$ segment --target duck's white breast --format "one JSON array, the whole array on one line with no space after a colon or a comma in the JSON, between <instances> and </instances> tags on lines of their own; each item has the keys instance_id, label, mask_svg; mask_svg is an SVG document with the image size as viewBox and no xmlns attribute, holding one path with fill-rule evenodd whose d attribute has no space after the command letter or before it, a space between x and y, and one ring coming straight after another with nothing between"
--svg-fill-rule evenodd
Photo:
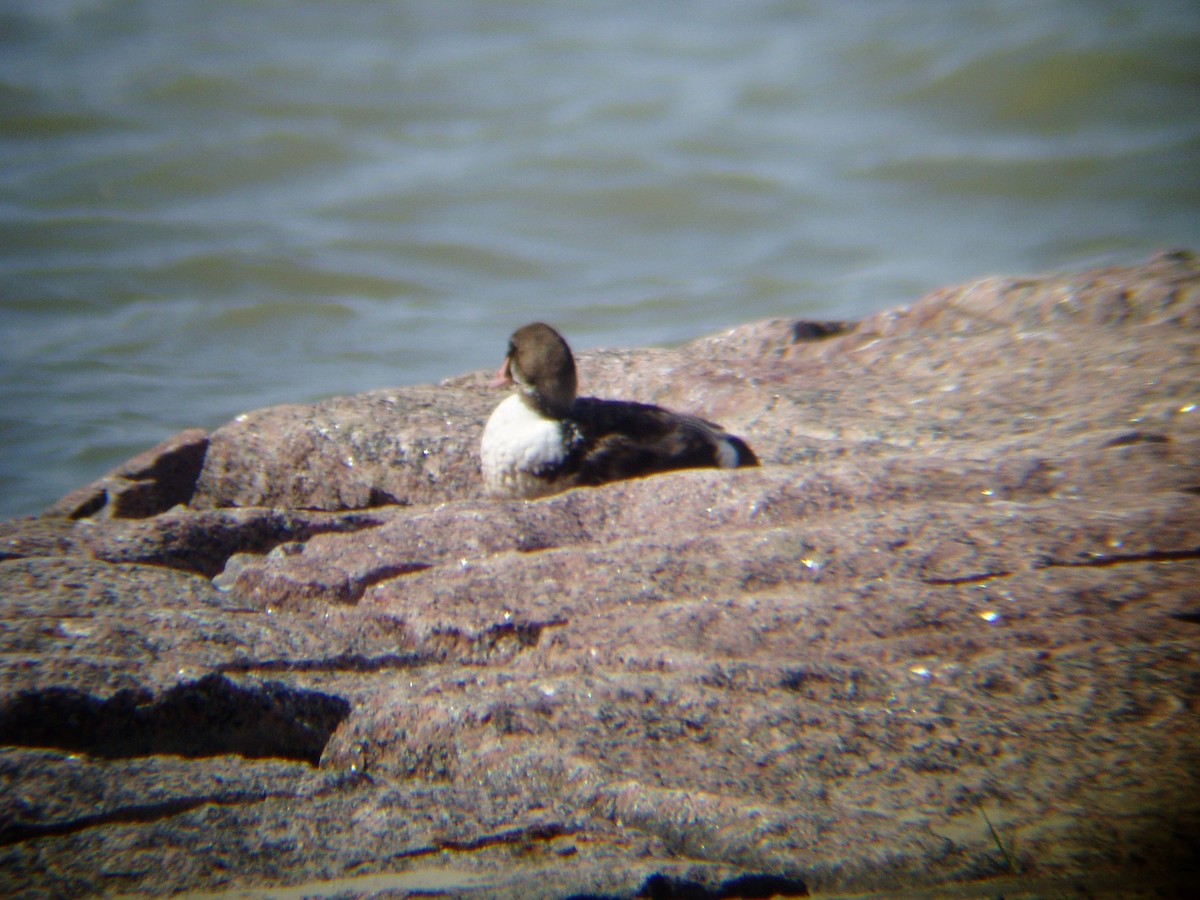
<instances>
[{"instance_id":1,"label":"duck's white breast","mask_svg":"<svg viewBox=\"0 0 1200 900\"><path fill-rule=\"evenodd\" d=\"M546 492L567 455L561 423L544 417L528 407L516 393L498 405L486 424L481 441L481 462L485 489L490 493L518 496L534 496Z\"/></svg>"}]
</instances>

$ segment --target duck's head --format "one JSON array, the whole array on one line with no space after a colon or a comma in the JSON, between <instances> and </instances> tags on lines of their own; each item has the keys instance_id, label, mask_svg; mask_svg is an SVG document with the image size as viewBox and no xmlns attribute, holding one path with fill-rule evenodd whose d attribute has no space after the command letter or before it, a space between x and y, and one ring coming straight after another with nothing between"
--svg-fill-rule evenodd
<instances>
[{"instance_id":1,"label":"duck's head","mask_svg":"<svg viewBox=\"0 0 1200 900\"><path fill-rule=\"evenodd\" d=\"M517 329L510 337L507 356L492 386L516 385L526 401L539 411L560 419L568 414L575 399L577 387L576 369L572 353L567 343L555 329L543 323L533 323Z\"/></svg>"}]
</instances>

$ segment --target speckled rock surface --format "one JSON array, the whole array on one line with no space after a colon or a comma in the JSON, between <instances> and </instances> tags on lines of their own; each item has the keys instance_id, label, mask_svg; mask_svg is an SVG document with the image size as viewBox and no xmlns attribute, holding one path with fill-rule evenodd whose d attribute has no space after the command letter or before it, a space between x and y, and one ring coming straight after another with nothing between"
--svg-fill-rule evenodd
<instances>
[{"instance_id":1,"label":"speckled rock surface","mask_svg":"<svg viewBox=\"0 0 1200 900\"><path fill-rule=\"evenodd\" d=\"M930 886L960 896L1173 896L1195 884L1200 800L1200 265L1180 252L1135 267L1039 278L982 280L855 323L760 322L678 348L581 354L581 389L698 412L745 436L765 463L759 470L683 472L521 503L481 498L475 445L496 396L477 373L450 382L249 413L210 435L186 431L34 518L0 524L0 893L19 896L283 890L270 896L709 897L789 896Z\"/></svg>"}]
</instances>

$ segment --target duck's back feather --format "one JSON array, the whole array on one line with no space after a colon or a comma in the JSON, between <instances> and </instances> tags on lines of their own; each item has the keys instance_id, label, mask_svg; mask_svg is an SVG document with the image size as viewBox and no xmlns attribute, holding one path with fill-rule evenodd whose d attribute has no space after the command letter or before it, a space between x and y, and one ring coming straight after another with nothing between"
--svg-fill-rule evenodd
<instances>
[{"instance_id":1,"label":"duck's back feather","mask_svg":"<svg viewBox=\"0 0 1200 900\"><path fill-rule=\"evenodd\" d=\"M575 483L590 485L684 468L758 466L757 458L744 441L727 433L719 426L695 416L670 412L658 406L624 401L578 398L572 407L570 419L579 436L568 465L576 470Z\"/></svg>"}]
</instances>

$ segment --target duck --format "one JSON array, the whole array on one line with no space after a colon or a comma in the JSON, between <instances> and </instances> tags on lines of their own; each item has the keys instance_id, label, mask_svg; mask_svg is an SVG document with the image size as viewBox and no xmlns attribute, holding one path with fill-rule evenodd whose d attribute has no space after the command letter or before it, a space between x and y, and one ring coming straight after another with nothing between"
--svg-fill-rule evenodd
<instances>
[{"instance_id":1,"label":"duck","mask_svg":"<svg viewBox=\"0 0 1200 900\"><path fill-rule=\"evenodd\" d=\"M480 447L484 492L495 497L534 499L580 486L592 486L686 468L735 468L760 465L757 456L745 441L706 419L638 402L577 396L577 372L574 357L566 340L551 326L537 321L517 329L510 337L504 362L490 386L514 388L513 392L496 407L484 427Z\"/></svg>"}]
</instances>

